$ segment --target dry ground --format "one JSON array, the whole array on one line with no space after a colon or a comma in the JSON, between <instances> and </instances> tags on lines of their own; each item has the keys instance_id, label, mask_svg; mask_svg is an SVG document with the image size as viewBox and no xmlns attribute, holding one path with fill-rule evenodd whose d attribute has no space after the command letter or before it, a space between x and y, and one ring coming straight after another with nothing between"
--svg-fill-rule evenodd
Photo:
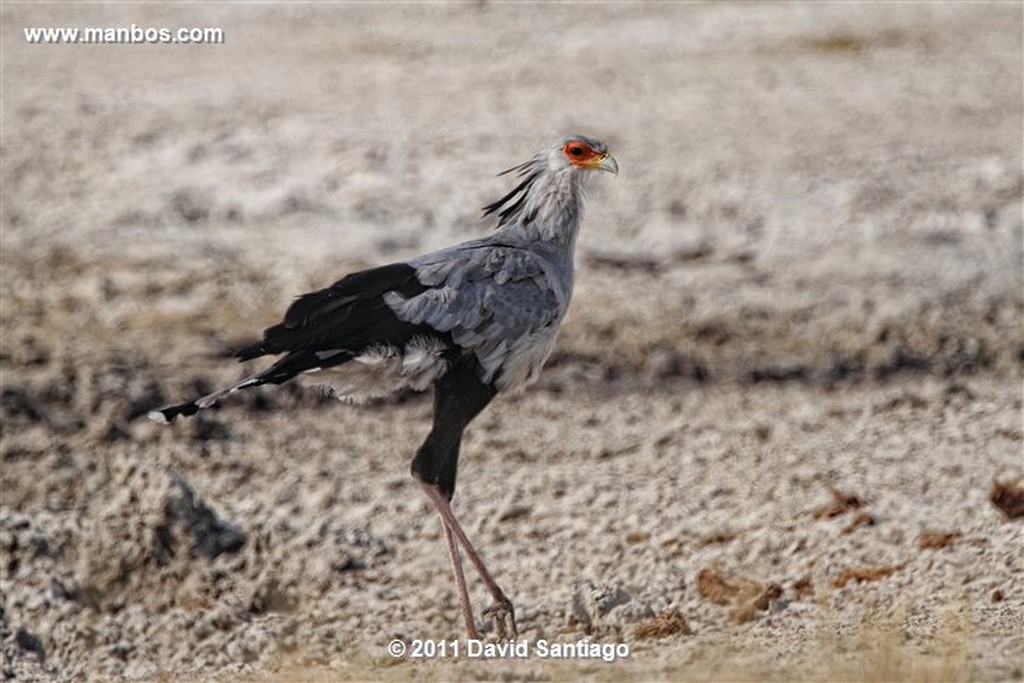
<instances>
[{"instance_id":1,"label":"dry ground","mask_svg":"<svg viewBox=\"0 0 1024 683\"><path fill-rule=\"evenodd\" d=\"M1022 454L1022 8L1017 4L558 5L223 5L5 5L2 11L2 450L0 542L2 673L20 680L178 679L596 679L1021 680L1024 650L1022 522L992 504L993 485L1024 482ZM359 407L324 401L310 388L265 389L169 430L146 422L145 410L240 376L227 353L273 322L294 295L354 270L485 233L478 209L508 186L494 175L569 131L600 136L615 151L623 172L596 185L581 239L576 295L557 350L538 388L494 403L467 434L456 507L515 603L524 638L629 643L631 658L613 663L391 660L383 648L392 638L454 638L461 627L438 523L407 475L409 458L429 425L430 402L423 396ZM204 47L27 45L23 27L131 25L223 27L228 42Z\"/></svg>"}]
</instances>

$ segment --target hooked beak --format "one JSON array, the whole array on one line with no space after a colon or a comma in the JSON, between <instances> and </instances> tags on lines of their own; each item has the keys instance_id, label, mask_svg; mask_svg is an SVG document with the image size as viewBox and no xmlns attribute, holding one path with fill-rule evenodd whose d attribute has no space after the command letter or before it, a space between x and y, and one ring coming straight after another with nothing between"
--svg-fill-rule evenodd
<instances>
[{"instance_id":1,"label":"hooked beak","mask_svg":"<svg viewBox=\"0 0 1024 683\"><path fill-rule=\"evenodd\" d=\"M613 156L609 153L606 153L595 166L597 168L612 173L613 175L617 175L619 170L617 162Z\"/></svg>"}]
</instances>

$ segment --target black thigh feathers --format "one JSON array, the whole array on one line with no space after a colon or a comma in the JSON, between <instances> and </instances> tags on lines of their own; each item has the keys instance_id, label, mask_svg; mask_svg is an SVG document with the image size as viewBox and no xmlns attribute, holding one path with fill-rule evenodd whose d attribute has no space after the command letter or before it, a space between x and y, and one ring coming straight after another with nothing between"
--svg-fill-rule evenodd
<instances>
[{"instance_id":1,"label":"black thigh feathers","mask_svg":"<svg viewBox=\"0 0 1024 683\"><path fill-rule=\"evenodd\" d=\"M484 409L497 393L495 386L481 382L479 362L473 354L465 354L453 359L448 372L435 383L433 426L425 441L418 450L411 467L413 476L427 484L434 485L450 500L454 495L459 454L463 432L472 420Z\"/></svg>"}]
</instances>

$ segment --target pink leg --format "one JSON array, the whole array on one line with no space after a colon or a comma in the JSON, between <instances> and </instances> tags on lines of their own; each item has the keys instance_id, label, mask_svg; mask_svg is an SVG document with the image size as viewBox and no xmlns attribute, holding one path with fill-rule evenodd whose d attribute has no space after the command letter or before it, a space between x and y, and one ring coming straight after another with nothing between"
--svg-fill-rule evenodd
<instances>
[{"instance_id":1,"label":"pink leg","mask_svg":"<svg viewBox=\"0 0 1024 683\"><path fill-rule=\"evenodd\" d=\"M461 608L469 639L479 639L479 635L476 629L465 580L460 555L450 529L442 516L442 525L444 530L446 542L458 590Z\"/></svg>"},{"instance_id":2,"label":"pink leg","mask_svg":"<svg viewBox=\"0 0 1024 683\"><path fill-rule=\"evenodd\" d=\"M509 637L514 639L518 634L515 622L513 605L491 576L479 555L470 542L456 519L449 502L437 487L421 482L423 488L434 504L442 518L447 534L451 533L461 546L496 603L484 613L493 615L499 639Z\"/></svg>"}]
</instances>

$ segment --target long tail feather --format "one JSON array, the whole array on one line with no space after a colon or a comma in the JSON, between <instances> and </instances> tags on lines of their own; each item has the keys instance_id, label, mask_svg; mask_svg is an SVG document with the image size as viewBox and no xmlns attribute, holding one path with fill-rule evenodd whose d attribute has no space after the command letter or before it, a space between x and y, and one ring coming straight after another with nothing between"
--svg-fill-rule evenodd
<instances>
[{"instance_id":1,"label":"long tail feather","mask_svg":"<svg viewBox=\"0 0 1024 683\"><path fill-rule=\"evenodd\" d=\"M222 398L245 388L265 383L263 378L258 374L246 378L232 386L206 395L191 401L147 413L148 418L160 424L168 424L172 422L178 417L189 417L196 414L200 410L210 407Z\"/></svg>"}]
</instances>

